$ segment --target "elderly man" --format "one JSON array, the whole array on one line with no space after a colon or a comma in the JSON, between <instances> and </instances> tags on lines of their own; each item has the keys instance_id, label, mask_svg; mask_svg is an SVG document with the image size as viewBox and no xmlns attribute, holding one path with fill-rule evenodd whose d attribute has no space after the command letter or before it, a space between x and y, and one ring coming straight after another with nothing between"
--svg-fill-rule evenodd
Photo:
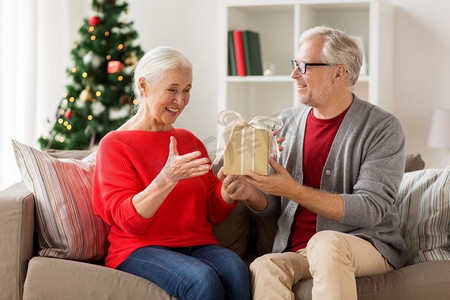
<instances>
[{"instance_id":1,"label":"elderly man","mask_svg":"<svg viewBox=\"0 0 450 300\"><path fill-rule=\"evenodd\" d=\"M273 253L259 257L250 266L254 299L295 299L291 287L302 279L313 278L313 299L357 299L355 277L384 273L403 266L406 256L404 244L398 228L399 218L394 204L404 168L404 133L397 118L353 94L352 89L358 78L362 60L362 54L355 41L342 31L325 27L315 27L303 33L291 76L296 82L299 102L307 106L296 106L282 112L280 116L285 125L280 134L285 137L284 149L278 162L271 158L269 162L275 172L265 177L249 171L246 181L266 194L258 193L253 187L244 191L253 195L246 204L257 213L263 215L279 213L278 228L273 247Z\"/></svg>"}]
</instances>

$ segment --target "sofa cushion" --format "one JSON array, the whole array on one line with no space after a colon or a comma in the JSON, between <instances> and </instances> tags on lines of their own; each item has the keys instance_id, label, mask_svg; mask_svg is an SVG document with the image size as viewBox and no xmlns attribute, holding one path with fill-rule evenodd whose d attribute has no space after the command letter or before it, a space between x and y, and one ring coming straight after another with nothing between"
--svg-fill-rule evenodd
<instances>
[{"instance_id":1,"label":"sofa cushion","mask_svg":"<svg viewBox=\"0 0 450 300\"><path fill-rule=\"evenodd\" d=\"M23 285L27 271L28 262L32 256L33 248L35 202L32 193L26 189L23 183L17 183L0 192L0 299L19 299L19 295L22 295Z\"/></svg>"},{"instance_id":2,"label":"sofa cushion","mask_svg":"<svg viewBox=\"0 0 450 300\"><path fill-rule=\"evenodd\" d=\"M448 299L450 280L449 270L450 266L450 261L443 261L439 262L430 262L417 264L398 269L382 274L365 277L356 278L358 300L407 300L428 299L432 300L441 299ZM313 279L307 279L299 282L293 286L296 300L307 300L312 299L312 295Z\"/></svg>"},{"instance_id":3,"label":"sofa cushion","mask_svg":"<svg viewBox=\"0 0 450 300\"><path fill-rule=\"evenodd\" d=\"M449 234L450 230L449 226L450 218L450 167L440 169L428 169L405 173L399 189L397 205L399 211L401 224L400 228L406 244L408 252L407 264L412 264L429 261L450 260L450 241Z\"/></svg>"},{"instance_id":4,"label":"sofa cushion","mask_svg":"<svg viewBox=\"0 0 450 300\"><path fill-rule=\"evenodd\" d=\"M133 299L146 300L158 299L159 300L166 300L175 299L154 283L143 278L124 272L98 265L88 263L44 257L35 257L30 260L26 281L25 280L23 300L38 300L59 299L70 300L91 299L100 300L104 299L113 300Z\"/></svg>"},{"instance_id":5,"label":"sofa cushion","mask_svg":"<svg viewBox=\"0 0 450 300\"><path fill-rule=\"evenodd\" d=\"M225 221L213 225L213 233L221 246L231 249L243 259L246 257L250 231L249 212L244 202L239 202L237 206L233 210L230 214Z\"/></svg>"},{"instance_id":6,"label":"sofa cushion","mask_svg":"<svg viewBox=\"0 0 450 300\"><path fill-rule=\"evenodd\" d=\"M214 224L213 228L213 232L221 246L231 249L236 253L248 264L249 264L258 256L271 252L275 235L277 230L277 216L256 216L249 210L244 202L239 202L224 222L218 224Z\"/></svg>"},{"instance_id":7,"label":"sofa cushion","mask_svg":"<svg viewBox=\"0 0 450 300\"><path fill-rule=\"evenodd\" d=\"M26 187L35 195L36 209L36 222L38 238L38 255L86 261L103 259L106 253L108 227L101 219L94 214L91 204L91 193L92 183L95 166L95 152L82 160L70 159L57 159L43 152L13 140L13 146L16 160Z\"/></svg>"}]
</instances>

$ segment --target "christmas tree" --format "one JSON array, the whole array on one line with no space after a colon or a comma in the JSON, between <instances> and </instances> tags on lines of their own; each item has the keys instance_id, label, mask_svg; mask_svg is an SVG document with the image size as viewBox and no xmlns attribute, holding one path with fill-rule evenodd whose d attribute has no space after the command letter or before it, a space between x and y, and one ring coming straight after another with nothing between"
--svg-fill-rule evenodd
<instances>
[{"instance_id":1,"label":"christmas tree","mask_svg":"<svg viewBox=\"0 0 450 300\"><path fill-rule=\"evenodd\" d=\"M140 46L133 43L139 35L133 28L133 22L127 21L128 5L125 1L117 0L91 0L92 4L93 14L89 19L84 19L83 24L79 30L80 40L76 42L70 54L74 64L67 69L67 74L70 80L56 113L56 119L50 131L43 134L38 140L42 149L88 149L97 144L104 135L110 131L116 129L126 121L132 113L135 105L132 96L132 80L133 70L139 58L144 54Z\"/></svg>"}]
</instances>

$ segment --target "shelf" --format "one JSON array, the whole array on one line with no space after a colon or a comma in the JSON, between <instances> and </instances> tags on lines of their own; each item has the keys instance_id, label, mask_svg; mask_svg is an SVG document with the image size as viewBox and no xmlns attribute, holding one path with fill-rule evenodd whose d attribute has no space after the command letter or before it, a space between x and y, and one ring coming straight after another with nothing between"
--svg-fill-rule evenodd
<instances>
[{"instance_id":1,"label":"shelf","mask_svg":"<svg viewBox=\"0 0 450 300\"><path fill-rule=\"evenodd\" d=\"M261 82L293 82L293 80L290 76L286 75L274 75L272 76L227 76L227 81L230 82L239 82L243 83L256 82L254 83Z\"/></svg>"},{"instance_id":2,"label":"shelf","mask_svg":"<svg viewBox=\"0 0 450 300\"><path fill-rule=\"evenodd\" d=\"M393 55L393 14L392 5L386 0L223 0L219 0L219 31L219 88L218 110L231 109L239 112L249 119L257 115L273 115L284 109L298 104L295 82L290 76L292 70L289 61L294 58L298 49L299 36L304 31L315 26L323 25L340 29L359 40L365 54L365 71L353 88L353 92L358 96L389 111L392 104L393 71L392 67ZM227 54L227 31L236 29L256 31L260 36L262 64L266 66L273 66L274 76L227 76L228 52Z\"/></svg>"},{"instance_id":3,"label":"shelf","mask_svg":"<svg viewBox=\"0 0 450 300\"><path fill-rule=\"evenodd\" d=\"M367 83L371 80L370 79L369 75L360 75L358 79L358 83L363 83L361 82Z\"/></svg>"}]
</instances>

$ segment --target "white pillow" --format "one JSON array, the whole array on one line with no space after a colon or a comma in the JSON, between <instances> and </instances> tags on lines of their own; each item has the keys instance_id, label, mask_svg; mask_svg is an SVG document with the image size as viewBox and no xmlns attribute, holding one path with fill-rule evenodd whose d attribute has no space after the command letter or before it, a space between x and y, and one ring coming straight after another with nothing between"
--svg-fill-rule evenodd
<instances>
[{"instance_id":1,"label":"white pillow","mask_svg":"<svg viewBox=\"0 0 450 300\"><path fill-rule=\"evenodd\" d=\"M408 256L407 265L412 264L430 261L450 260L450 171L450 167L440 169L428 169L405 173L400 186L397 204L400 216L401 225L400 228L408 250Z\"/></svg>"},{"instance_id":2,"label":"white pillow","mask_svg":"<svg viewBox=\"0 0 450 300\"><path fill-rule=\"evenodd\" d=\"M95 167L95 152L82 160L68 159L57 159L43 152L13 140L12 142L16 160L26 187L34 194L36 210L36 222L38 237L38 255L45 256L85 261L102 260L106 255L108 226L93 212L91 201L91 194L93 178Z\"/></svg>"}]
</instances>

